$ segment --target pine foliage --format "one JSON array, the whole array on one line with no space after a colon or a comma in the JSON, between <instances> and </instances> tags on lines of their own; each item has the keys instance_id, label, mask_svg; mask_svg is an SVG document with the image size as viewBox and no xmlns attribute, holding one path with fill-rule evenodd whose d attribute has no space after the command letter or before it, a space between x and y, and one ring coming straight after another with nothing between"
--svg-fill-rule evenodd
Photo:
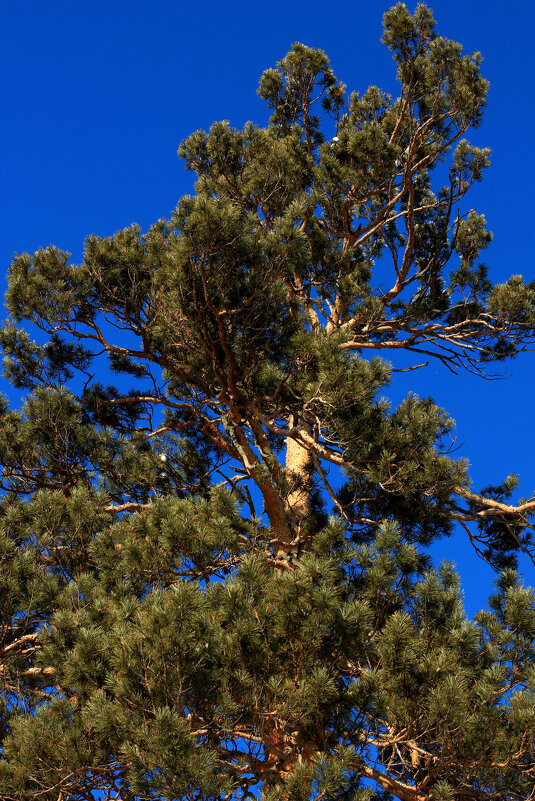
<instances>
[{"instance_id":1,"label":"pine foliage","mask_svg":"<svg viewBox=\"0 0 535 801\"><path fill-rule=\"evenodd\" d=\"M480 73L481 57L438 35L431 11L420 2L413 15L400 2L384 15L383 43L392 51L400 87L396 98L372 86L364 94L348 93L323 52L298 43L259 83L271 117L263 128L248 122L240 131L221 121L181 142L179 154L197 177L194 194L181 199L170 220L159 220L146 234L134 225L109 237L88 237L81 265L54 246L12 260L7 298L10 317L0 331L6 377L25 397L19 410L0 404L0 685L0 796L7 801L246 801L321 801L526 801L535 797L535 593L522 585L514 567L520 551L533 556L533 498L511 503L516 477L477 492L471 485L466 462L452 457L453 420L432 400L411 394L395 409L383 398L397 364L436 360L451 370L488 371L535 340L535 286L516 276L494 287L479 256L491 240L483 215L467 206L464 198L489 164L489 151L471 145L465 136L480 123L488 85ZM463 530L479 553L497 569L497 585L488 609L468 620L453 563L432 567L427 546Z\"/></svg>"}]
</instances>

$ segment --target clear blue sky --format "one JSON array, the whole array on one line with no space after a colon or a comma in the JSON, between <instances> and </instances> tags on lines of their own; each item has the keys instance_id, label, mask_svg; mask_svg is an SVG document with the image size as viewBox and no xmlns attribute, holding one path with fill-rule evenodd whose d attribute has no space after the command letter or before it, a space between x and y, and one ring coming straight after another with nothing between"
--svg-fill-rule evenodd
<instances>
[{"instance_id":1,"label":"clear blue sky","mask_svg":"<svg viewBox=\"0 0 535 801\"><path fill-rule=\"evenodd\" d=\"M250 119L263 125L268 113L255 92L260 74L284 55L295 40L327 51L337 77L360 92L372 83L395 92L394 70L389 53L380 43L382 14L389 5L378 0L326 2L291 0L262 3L240 1L187 3L182 0L0 0L0 102L2 110L0 176L0 263L3 276L14 251L32 251L51 243L72 252L75 261L80 259L84 237L91 233L106 235L135 221L147 228L156 218L168 216L180 196L191 189L191 178L175 154L179 141L193 130L207 127L215 119L227 119L237 127ZM533 280L534 231L531 190L535 139L533 22L535 13L529 0L508 3L483 0L438 0L431 2L441 34L462 42L467 51L480 50L484 56L483 73L492 83L484 123L471 137L474 143L492 148L492 165L483 183L473 191L468 204L485 214L496 239L485 255L495 282L517 272ZM527 496L535 490L535 465L533 457L533 391L535 387L535 354L527 353L508 365L509 378L491 383L468 375L455 378L434 365L421 372L400 375L389 394L396 404L409 389L432 396L457 420L459 455L469 457L476 490L513 472L521 473L520 493ZM438 554L458 561L470 614L483 605L492 585L492 572L476 558L462 535L439 546ZM527 560L521 564L528 583L535 584L535 578Z\"/></svg>"}]
</instances>

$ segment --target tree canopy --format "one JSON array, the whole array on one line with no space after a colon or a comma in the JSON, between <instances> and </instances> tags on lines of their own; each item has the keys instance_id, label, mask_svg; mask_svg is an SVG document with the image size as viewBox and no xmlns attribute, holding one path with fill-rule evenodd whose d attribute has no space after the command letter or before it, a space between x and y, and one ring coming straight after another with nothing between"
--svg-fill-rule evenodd
<instances>
[{"instance_id":1,"label":"tree canopy","mask_svg":"<svg viewBox=\"0 0 535 801\"><path fill-rule=\"evenodd\" d=\"M526 801L535 797L535 596L514 571L519 552L534 558L533 525L535 497L511 502L517 479L480 489L472 486L466 462L452 453L453 421L433 400L411 394L395 409L381 396L397 369L421 369L435 359L451 371L488 372L535 341L535 285L518 276L494 286L479 255L492 240L483 215L466 205L465 197L489 164L489 152L464 138L481 122L488 86L480 71L481 57L438 35L431 11L420 3L413 14L400 2L384 15L383 43L392 51L399 83L398 98L372 86L362 95L347 92L324 52L298 43L260 79L259 91L272 115L264 127L248 123L240 131L221 121L181 142L179 154L196 176L195 194L183 197L169 220L159 220L144 234L138 226L87 239L81 265L55 246L13 258L6 300L10 316L0 331L6 376L25 396L20 409L0 406L0 633L1 729L0 794L7 801L222 801L226 799L373 801ZM461 588L452 562L433 567L428 549L438 538L465 536L497 572L496 593L473 621L464 613Z\"/></svg>"}]
</instances>

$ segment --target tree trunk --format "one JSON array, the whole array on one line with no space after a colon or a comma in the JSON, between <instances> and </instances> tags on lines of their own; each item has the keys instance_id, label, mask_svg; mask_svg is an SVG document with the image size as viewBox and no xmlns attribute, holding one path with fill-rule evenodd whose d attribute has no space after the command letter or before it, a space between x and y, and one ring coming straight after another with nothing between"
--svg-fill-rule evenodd
<instances>
[{"instance_id":1,"label":"tree trunk","mask_svg":"<svg viewBox=\"0 0 535 801\"><path fill-rule=\"evenodd\" d=\"M296 528L296 540L300 540L302 525L310 511L310 455L307 449L292 438L287 438L286 470L292 489L288 495L286 505L288 512L293 521ZM294 428L297 424L310 434L310 426L301 420L297 416L291 415L289 419L289 427Z\"/></svg>"}]
</instances>

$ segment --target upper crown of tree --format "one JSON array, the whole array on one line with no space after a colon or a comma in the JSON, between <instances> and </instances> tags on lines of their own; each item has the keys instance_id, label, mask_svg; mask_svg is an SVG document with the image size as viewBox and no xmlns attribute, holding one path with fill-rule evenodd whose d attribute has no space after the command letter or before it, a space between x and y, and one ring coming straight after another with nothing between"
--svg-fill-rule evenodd
<instances>
[{"instance_id":1,"label":"upper crown of tree","mask_svg":"<svg viewBox=\"0 0 535 801\"><path fill-rule=\"evenodd\" d=\"M492 240L483 215L465 205L465 197L489 164L489 150L471 145L466 135L480 123L489 84L480 74L481 57L438 35L431 11L420 2L413 15L400 2L384 15L383 43L392 51L400 89L395 98L372 86L360 96L336 78L325 53L298 43L261 77L259 91L271 113L268 125L216 123L181 142L178 153L197 177L194 194L181 199L170 220L159 220L145 234L135 225L108 237L89 236L80 265L55 246L13 259L6 302L11 316L0 331L6 377L26 395L20 411L1 404L0 601L0 676L4 685L0 793L6 801L57 801L245 798L431 801L527 801L535 793L534 597L513 571L519 551L533 555L533 498L510 504L516 478L475 492L464 460L452 457L453 420L430 399L410 395L394 410L381 396L405 353L412 369L435 359L451 371L487 372L535 340L535 286L516 276L494 287L479 256ZM451 563L433 570L425 547L461 526L480 555L502 572L490 608L469 622Z\"/></svg>"}]
</instances>

